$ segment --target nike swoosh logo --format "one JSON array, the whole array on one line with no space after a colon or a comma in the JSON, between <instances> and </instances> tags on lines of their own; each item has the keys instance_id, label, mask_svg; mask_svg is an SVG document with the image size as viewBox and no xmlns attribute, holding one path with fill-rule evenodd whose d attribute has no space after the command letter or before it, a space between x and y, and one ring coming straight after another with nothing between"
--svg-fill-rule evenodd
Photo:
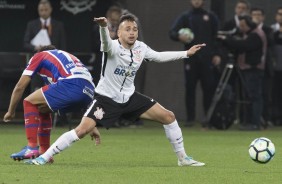
<instances>
[{"instance_id":1,"label":"nike swoosh logo","mask_svg":"<svg viewBox=\"0 0 282 184\"><path fill-rule=\"evenodd\" d=\"M178 141L182 138L182 137L178 138L175 139Z\"/></svg>"},{"instance_id":2,"label":"nike swoosh logo","mask_svg":"<svg viewBox=\"0 0 282 184\"><path fill-rule=\"evenodd\" d=\"M59 151L63 151L59 149L57 145L56 147Z\"/></svg>"}]
</instances>

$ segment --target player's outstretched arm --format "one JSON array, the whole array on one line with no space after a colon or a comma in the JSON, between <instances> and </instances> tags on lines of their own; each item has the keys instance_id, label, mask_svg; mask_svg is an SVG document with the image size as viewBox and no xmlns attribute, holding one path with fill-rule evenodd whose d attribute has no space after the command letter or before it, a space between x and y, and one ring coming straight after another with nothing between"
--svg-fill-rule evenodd
<instances>
[{"instance_id":1,"label":"player's outstretched arm","mask_svg":"<svg viewBox=\"0 0 282 184\"><path fill-rule=\"evenodd\" d=\"M107 27L107 19L104 17L97 17L99 18L94 17L94 21L98 24L99 24L99 26L103 27Z\"/></svg>"},{"instance_id":2,"label":"player's outstretched arm","mask_svg":"<svg viewBox=\"0 0 282 184\"><path fill-rule=\"evenodd\" d=\"M192 46L189 50L185 51L172 51L158 52L153 50L149 48L145 56L145 58L149 60L149 61L162 62L166 62L178 60L183 59L189 57L193 55L203 47L207 45L204 42L203 44L199 44Z\"/></svg>"},{"instance_id":3,"label":"player's outstretched arm","mask_svg":"<svg viewBox=\"0 0 282 184\"><path fill-rule=\"evenodd\" d=\"M98 18L94 18L94 20L98 25L99 23L100 30L99 28L100 32L101 48L102 50L100 51L106 52L110 52L110 51L112 47L112 40L110 36L109 30L107 26L107 19L104 17L100 17Z\"/></svg>"},{"instance_id":4,"label":"player's outstretched arm","mask_svg":"<svg viewBox=\"0 0 282 184\"><path fill-rule=\"evenodd\" d=\"M16 109L17 106L22 97L23 94L26 88L30 82L31 80L30 76L28 76L22 75L15 87L11 96L10 104L9 107L8 111L5 115L3 119L4 122L8 122L12 120L14 118Z\"/></svg>"},{"instance_id":5,"label":"player's outstretched arm","mask_svg":"<svg viewBox=\"0 0 282 184\"><path fill-rule=\"evenodd\" d=\"M193 55L203 47L207 46L206 45L205 43L201 44L198 44L193 46L188 50L187 51L187 56L191 57Z\"/></svg>"}]
</instances>

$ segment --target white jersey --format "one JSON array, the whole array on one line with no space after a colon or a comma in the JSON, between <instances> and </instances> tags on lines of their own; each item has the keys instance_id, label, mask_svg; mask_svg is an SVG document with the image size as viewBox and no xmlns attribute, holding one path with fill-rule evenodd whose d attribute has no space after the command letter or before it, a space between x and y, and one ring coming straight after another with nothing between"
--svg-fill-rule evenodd
<instances>
[{"instance_id":1,"label":"white jersey","mask_svg":"<svg viewBox=\"0 0 282 184\"><path fill-rule=\"evenodd\" d=\"M118 40L112 40L109 35L108 27L100 27L101 47L101 51L104 53L103 56L102 68L100 81L95 89L95 92L101 95L106 96L118 103L124 103L128 101L130 97L135 91L134 80L136 74L143 60L148 61L163 62L187 58L187 51L169 52L157 52L153 50L144 43L137 40L134 45L131 49L126 49L120 44Z\"/></svg>"}]
</instances>

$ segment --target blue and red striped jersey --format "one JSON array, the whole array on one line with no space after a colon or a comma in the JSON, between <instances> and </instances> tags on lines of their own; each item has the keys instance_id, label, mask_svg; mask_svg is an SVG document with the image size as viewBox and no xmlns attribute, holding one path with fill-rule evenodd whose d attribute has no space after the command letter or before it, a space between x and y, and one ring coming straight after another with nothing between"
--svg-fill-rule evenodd
<instances>
[{"instance_id":1,"label":"blue and red striped jersey","mask_svg":"<svg viewBox=\"0 0 282 184\"><path fill-rule=\"evenodd\" d=\"M67 52L60 50L49 50L47 51L43 51L36 54L31 58L26 68L23 72L23 75L33 76L37 73L41 76L46 84L51 84L55 83L59 80L71 78L82 78L87 80L91 82L92 84L92 78L90 73L88 70L78 58L71 54Z\"/></svg>"}]
</instances>

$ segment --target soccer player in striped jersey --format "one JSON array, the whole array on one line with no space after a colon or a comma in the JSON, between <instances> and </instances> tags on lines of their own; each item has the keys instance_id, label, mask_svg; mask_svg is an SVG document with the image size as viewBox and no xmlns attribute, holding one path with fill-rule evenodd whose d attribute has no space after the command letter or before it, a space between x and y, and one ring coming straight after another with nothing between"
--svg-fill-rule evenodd
<instances>
[{"instance_id":1,"label":"soccer player in striped jersey","mask_svg":"<svg viewBox=\"0 0 282 184\"><path fill-rule=\"evenodd\" d=\"M174 113L166 109L153 99L139 93L135 91L134 81L135 75L140 66L144 60L150 61L163 62L171 61L186 58L193 55L202 48L206 44L200 44L192 46L189 50L185 51L157 52L153 50L144 43L137 40L138 34L138 26L135 17L130 14L128 14L121 17L118 30L118 39L114 40L110 39L109 31L107 27L107 21L106 17L94 18L100 27L101 51L104 51L103 62L101 74L101 78L95 90L95 98L84 115L79 125L75 129L65 133L55 141L45 153L37 158L25 162L31 164L42 165L48 162L48 160L65 149L69 147L72 143L77 141L89 133L98 145L100 142L100 134L95 125L100 124L108 128L117 120L121 117L131 120L141 118L155 121L163 124L166 135L172 146L177 156L179 166L202 166L206 164L197 161L186 155L184 147L182 133L174 114Z\"/></svg>"},{"instance_id":2,"label":"soccer player in striped jersey","mask_svg":"<svg viewBox=\"0 0 282 184\"><path fill-rule=\"evenodd\" d=\"M41 48L41 50L32 57L18 82L13 90L8 111L5 115L3 120L6 122L10 121L15 117L16 107L22 97L23 93L31 81L33 76L37 73L42 77L46 85L32 93L23 100L25 127L28 144L20 152L12 154L11 158L15 160L21 160L30 158L34 158L44 153L50 147L50 134L52 126L51 112L57 112L58 114L77 111L83 108L86 109L87 105L94 99L94 86L91 75L86 67L81 62L79 59L71 54L61 50L57 50L54 46L50 45Z\"/></svg>"}]
</instances>

